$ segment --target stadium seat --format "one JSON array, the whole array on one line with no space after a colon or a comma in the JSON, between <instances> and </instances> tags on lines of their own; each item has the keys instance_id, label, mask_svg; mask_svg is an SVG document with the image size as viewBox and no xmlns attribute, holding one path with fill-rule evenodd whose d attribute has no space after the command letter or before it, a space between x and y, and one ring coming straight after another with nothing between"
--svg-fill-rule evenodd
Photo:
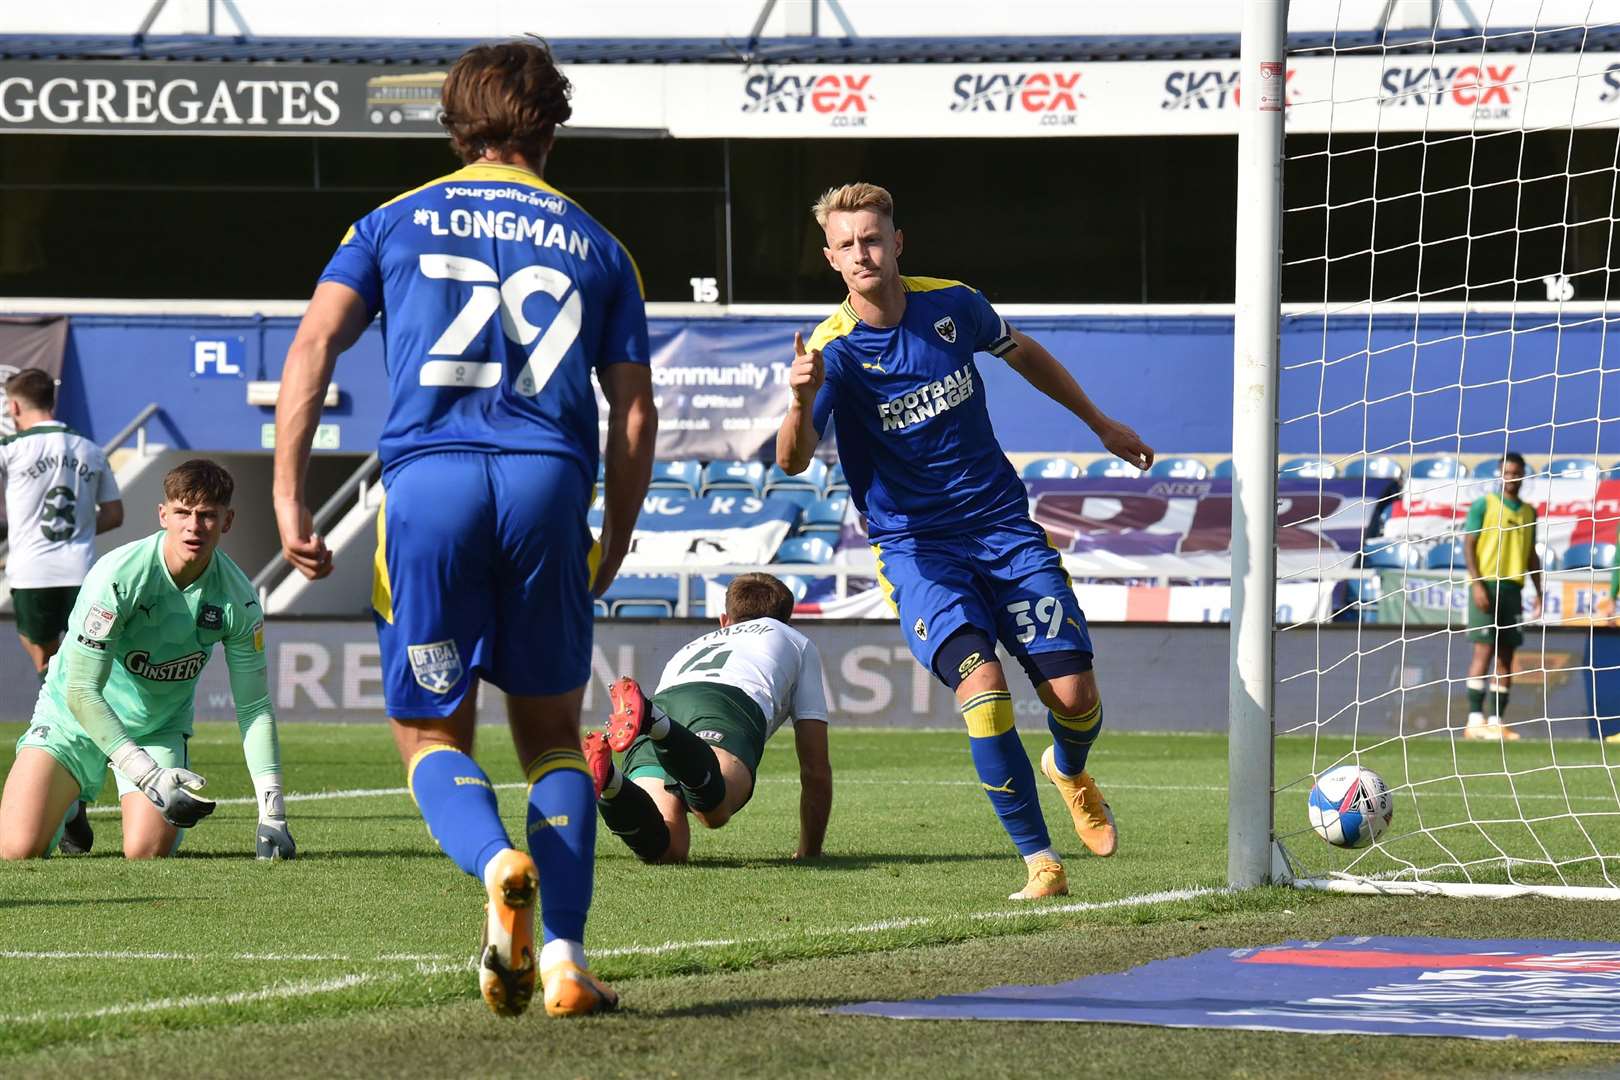
<instances>
[{"instance_id":1,"label":"stadium seat","mask_svg":"<svg viewBox=\"0 0 1620 1080\"><path fill-rule=\"evenodd\" d=\"M698 495L702 485L703 476L701 464L696 461L684 460L682 461L656 461L653 465L649 490L674 490L694 496Z\"/></svg>"},{"instance_id":2,"label":"stadium seat","mask_svg":"<svg viewBox=\"0 0 1620 1080\"><path fill-rule=\"evenodd\" d=\"M1429 550L1425 560L1425 567L1432 570L1445 570L1466 571L1466 557L1462 544L1456 541L1442 541Z\"/></svg>"},{"instance_id":3,"label":"stadium seat","mask_svg":"<svg viewBox=\"0 0 1620 1080\"><path fill-rule=\"evenodd\" d=\"M1355 457L1344 468L1344 475L1348 477L1366 476L1380 479L1401 480L1404 474L1401 466L1395 458L1382 455L1371 457Z\"/></svg>"},{"instance_id":4,"label":"stadium seat","mask_svg":"<svg viewBox=\"0 0 1620 1080\"><path fill-rule=\"evenodd\" d=\"M1576 544L1567 549L1561 561L1561 567L1565 570L1579 570L1584 569L1607 570L1615 567L1616 544Z\"/></svg>"},{"instance_id":5,"label":"stadium seat","mask_svg":"<svg viewBox=\"0 0 1620 1080\"><path fill-rule=\"evenodd\" d=\"M1085 475L1089 477L1117 477L1134 478L1142 475L1142 471L1118 458L1110 457L1094 460L1085 467Z\"/></svg>"},{"instance_id":6,"label":"stadium seat","mask_svg":"<svg viewBox=\"0 0 1620 1080\"><path fill-rule=\"evenodd\" d=\"M679 583L674 575L621 574L617 576L599 602L606 603L612 615L617 618L624 614L623 608L627 605L644 605L661 607L665 615L672 615L678 598ZM649 617L643 612L628 617Z\"/></svg>"},{"instance_id":7,"label":"stadium seat","mask_svg":"<svg viewBox=\"0 0 1620 1080\"><path fill-rule=\"evenodd\" d=\"M607 602L599 598L593 598L593 608L595 617L599 618L608 617L610 614L610 608Z\"/></svg>"},{"instance_id":8,"label":"stadium seat","mask_svg":"<svg viewBox=\"0 0 1620 1080\"><path fill-rule=\"evenodd\" d=\"M780 488L767 489L766 494L767 498L790 502L799 508L801 521L809 508L822 499L817 490L809 488Z\"/></svg>"},{"instance_id":9,"label":"stadium seat","mask_svg":"<svg viewBox=\"0 0 1620 1080\"><path fill-rule=\"evenodd\" d=\"M841 463L834 463L829 470L826 483L825 494L830 496L836 493L846 492L850 489Z\"/></svg>"},{"instance_id":10,"label":"stadium seat","mask_svg":"<svg viewBox=\"0 0 1620 1080\"><path fill-rule=\"evenodd\" d=\"M1389 542L1380 538L1369 541L1363 560L1363 567L1368 568L1391 569L1414 569L1419 567L1423 561L1419 551L1414 545L1403 542Z\"/></svg>"},{"instance_id":11,"label":"stadium seat","mask_svg":"<svg viewBox=\"0 0 1620 1080\"><path fill-rule=\"evenodd\" d=\"M1330 480L1335 478L1338 472L1337 468L1331 461L1314 457L1301 457L1284 462L1279 470L1279 475L1307 479L1315 479Z\"/></svg>"},{"instance_id":12,"label":"stadium seat","mask_svg":"<svg viewBox=\"0 0 1620 1080\"><path fill-rule=\"evenodd\" d=\"M1235 473L1235 467L1233 459L1227 458L1219 462L1214 468L1211 475L1215 478L1220 479L1230 479L1234 477Z\"/></svg>"},{"instance_id":13,"label":"stadium seat","mask_svg":"<svg viewBox=\"0 0 1620 1080\"><path fill-rule=\"evenodd\" d=\"M671 618L674 613L674 605L663 601L649 600L627 600L616 602L612 607L612 617L617 618Z\"/></svg>"},{"instance_id":14,"label":"stadium seat","mask_svg":"<svg viewBox=\"0 0 1620 1080\"><path fill-rule=\"evenodd\" d=\"M1543 570L1556 570L1562 568L1563 562L1561 553L1544 543L1537 543L1536 550L1541 562Z\"/></svg>"},{"instance_id":15,"label":"stadium seat","mask_svg":"<svg viewBox=\"0 0 1620 1080\"><path fill-rule=\"evenodd\" d=\"M1477 479L1495 479L1501 476L1501 464L1500 459L1494 457L1476 463L1470 473L1471 477Z\"/></svg>"},{"instance_id":16,"label":"stadium seat","mask_svg":"<svg viewBox=\"0 0 1620 1080\"><path fill-rule=\"evenodd\" d=\"M743 491L756 495L761 495L766 469L761 462L715 460L706 467L703 474L702 493L707 494L714 491Z\"/></svg>"},{"instance_id":17,"label":"stadium seat","mask_svg":"<svg viewBox=\"0 0 1620 1080\"><path fill-rule=\"evenodd\" d=\"M787 539L781 544L772 560L773 563L805 564L823 565L832 562L834 555L834 546L822 536L801 536Z\"/></svg>"},{"instance_id":18,"label":"stadium seat","mask_svg":"<svg viewBox=\"0 0 1620 1080\"><path fill-rule=\"evenodd\" d=\"M829 470L825 462L817 458L812 458L806 469L798 475L789 475L780 465L772 464L765 477L763 491L767 495L784 490L809 490L819 495L825 486Z\"/></svg>"},{"instance_id":19,"label":"stadium seat","mask_svg":"<svg viewBox=\"0 0 1620 1080\"><path fill-rule=\"evenodd\" d=\"M1148 471L1149 477L1197 480L1206 479L1209 474L1208 468L1196 458L1182 457L1169 457L1155 461Z\"/></svg>"},{"instance_id":20,"label":"stadium seat","mask_svg":"<svg viewBox=\"0 0 1620 1080\"><path fill-rule=\"evenodd\" d=\"M1020 471L1021 478L1026 480L1051 478L1058 479L1074 478L1083 475L1080 467L1071 460L1061 457L1048 457L1031 460Z\"/></svg>"},{"instance_id":21,"label":"stadium seat","mask_svg":"<svg viewBox=\"0 0 1620 1080\"><path fill-rule=\"evenodd\" d=\"M1563 479L1595 479L1599 471L1597 463L1591 459L1573 458L1553 460L1549 467L1549 473L1552 478Z\"/></svg>"},{"instance_id":22,"label":"stadium seat","mask_svg":"<svg viewBox=\"0 0 1620 1080\"><path fill-rule=\"evenodd\" d=\"M1418 460L1413 463L1411 477L1416 480L1433 480L1460 479L1466 477L1467 470L1455 456L1443 455Z\"/></svg>"},{"instance_id":23,"label":"stadium seat","mask_svg":"<svg viewBox=\"0 0 1620 1080\"><path fill-rule=\"evenodd\" d=\"M806 509L801 526L801 534L822 533L829 533L837 537L841 532L848 504L848 495L837 495L820 500L812 504Z\"/></svg>"},{"instance_id":24,"label":"stadium seat","mask_svg":"<svg viewBox=\"0 0 1620 1080\"><path fill-rule=\"evenodd\" d=\"M789 589L793 596L795 603L802 602L810 590L810 582L805 578L799 575L782 575L779 580Z\"/></svg>"}]
</instances>

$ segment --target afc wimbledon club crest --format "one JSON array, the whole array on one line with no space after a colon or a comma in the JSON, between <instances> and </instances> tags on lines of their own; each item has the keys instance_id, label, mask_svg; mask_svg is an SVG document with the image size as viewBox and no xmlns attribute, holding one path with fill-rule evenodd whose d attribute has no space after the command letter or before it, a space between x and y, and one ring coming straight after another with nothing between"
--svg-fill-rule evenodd
<instances>
[{"instance_id":1,"label":"afc wimbledon club crest","mask_svg":"<svg viewBox=\"0 0 1620 1080\"><path fill-rule=\"evenodd\" d=\"M923 619L919 617L914 624L913 629L913 633L920 641L927 641L927 628Z\"/></svg>"},{"instance_id":2,"label":"afc wimbledon club crest","mask_svg":"<svg viewBox=\"0 0 1620 1080\"><path fill-rule=\"evenodd\" d=\"M936 331L945 342L954 344L957 337L956 327L951 316L945 316L933 324Z\"/></svg>"},{"instance_id":3,"label":"afc wimbledon club crest","mask_svg":"<svg viewBox=\"0 0 1620 1080\"><path fill-rule=\"evenodd\" d=\"M415 680L425 689L436 694L446 694L459 680L464 669L456 644L452 639L439 642L408 646L409 659Z\"/></svg>"}]
</instances>

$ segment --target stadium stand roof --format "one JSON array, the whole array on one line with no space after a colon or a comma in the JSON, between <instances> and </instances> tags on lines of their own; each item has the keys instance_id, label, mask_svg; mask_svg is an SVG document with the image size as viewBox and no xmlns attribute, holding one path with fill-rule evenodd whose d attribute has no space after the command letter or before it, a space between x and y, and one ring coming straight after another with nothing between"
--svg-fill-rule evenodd
<instances>
[{"instance_id":1,"label":"stadium stand roof","mask_svg":"<svg viewBox=\"0 0 1620 1080\"><path fill-rule=\"evenodd\" d=\"M551 44L560 62L574 64L796 63L801 64L1083 62L1238 58L1240 41L1236 33L1192 35L854 38L668 39L555 39ZM214 35L93 36L0 34L0 60L179 61L333 63L447 66L475 41L470 39L289 37L271 38ZM1597 30L1492 29L1487 36L1469 29L1442 30L1437 41L1426 31L1307 33L1290 35L1289 52L1332 48L1342 55L1350 51L1422 53L1561 51L1620 49L1620 27Z\"/></svg>"}]
</instances>

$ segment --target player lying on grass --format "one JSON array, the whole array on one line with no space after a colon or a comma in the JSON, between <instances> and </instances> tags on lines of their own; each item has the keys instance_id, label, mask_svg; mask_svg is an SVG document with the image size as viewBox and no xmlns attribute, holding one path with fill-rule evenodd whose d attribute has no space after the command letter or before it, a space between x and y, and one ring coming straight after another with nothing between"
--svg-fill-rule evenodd
<instances>
[{"instance_id":1,"label":"player lying on grass","mask_svg":"<svg viewBox=\"0 0 1620 1080\"><path fill-rule=\"evenodd\" d=\"M776 462L793 475L806 469L829 421L836 419L839 455L856 505L866 517L878 572L915 658L954 692L965 721L978 779L1027 866L1027 882L1013 900L1067 894L1067 876L1045 826L1031 766L1017 734L1008 684L995 652L998 640L1025 670L1047 711L1053 742L1040 764L1069 807L1079 839L1097 856L1112 855L1118 842L1112 813L1085 765L1104 715L1093 669L1093 646L1061 558L1029 515L1026 489L995 439L974 355L987 351L1090 427L1106 449L1140 469L1152 465L1153 451L1132 429L1099 411L1067 370L1038 343L1004 323L982 294L958 281L900 276L903 234L895 228L893 198L881 187L859 182L827 191L812 210L825 235L824 255L849 292L844 304L814 331L808 351L796 334L789 409L778 433Z\"/></svg>"},{"instance_id":2,"label":"player lying on grass","mask_svg":"<svg viewBox=\"0 0 1620 1080\"><path fill-rule=\"evenodd\" d=\"M651 703L633 678L623 677L613 684L607 735L593 731L585 738L585 753L597 785L602 821L645 863L685 863L690 847L689 813L707 828L721 828L750 800L765 742L791 718L800 770L800 839L794 858L811 858L820 855L832 802L832 777L828 754L827 714L820 657L813 643L789 625L794 599L785 585L769 574L741 574L730 583L719 629L684 645L666 665ZM622 768L613 764L612 751L625 752Z\"/></svg>"},{"instance_id":3,"label":"player lying on grass","mask_svg":"<svg viewBox=\"0 0 1620 1080\"><path fill-rule=\"evenodd\" d=\"M255 850L259 858L292 858L296 852L284 811L279 746L266 677L262 612L248 577L217 545L231 526L234 482L227 471L212 461L192 458L164 476L164 501L157 507L161 531L107 553L93 565L70 615L70 636L52 660L29 727L17 742L17 755L0 796L0 859L39 858L52 849L66 813L81 799L93 801L101 789L109 762L115 769L122 813L124 852L128 859L172 855L184 831L214 811L215 803L197 794L205 779L189 769L187 742L192 733L195 685L216 643L223 644L245 754L260 808Z\"/></svg>"}]
</instances>

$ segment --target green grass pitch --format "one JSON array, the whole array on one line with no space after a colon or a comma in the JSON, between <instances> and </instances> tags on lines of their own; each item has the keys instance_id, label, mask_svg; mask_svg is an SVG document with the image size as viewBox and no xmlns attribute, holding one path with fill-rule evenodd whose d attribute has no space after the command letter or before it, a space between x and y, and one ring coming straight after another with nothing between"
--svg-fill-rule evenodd
<instances>
[{"instance_id":1,"label":"green grass pitch","mask_svg":"<svg viewBox=\"0 0 1620 1080\"><path fill-rule=\"evenodd\" d=\"M232 725L204 724L193 741L194 763L226 805L189 836L178 860L126 864L115 814L97 813L94 855L0 866L0 1075L31 1076L443 1076L692 1077L775 1076L1281 1076L1319 1073L1327 1060L1376 1076L1493 1075L1620 1067L1620 1046L1301 1035L1060 1024L897 1022L825 1014L838 1003L962 992L1012 982L1055 982L1209 948L1361 933L1617 939L1620 907L1596 902L1349 898L1281 889L1225 894L1225 739L1211 736L1105 734L1093 762L1121 822L1121 853L1110 861L1084 857L1053 792L1042 792L1049 824L1069 860L1071 898L1018 908L1004 898L1023 883L1019 864L975 783L962 733L833 729L836 798L824 860L795 865L797 786L790 738L770 744L753 803L727 828L694 836L694 866L645 868L603 829L589 944L596 968L624 994L622 1013L583 1021L495 1018L481 1005L468 964L478 933L481 891L436 851L407 795L388 734L381 726L283 726L289 790L304 794L288 807L301 858L285 865L253 861L251 792ZM1568 810L1601 809L1609 772L1595 743L1557 743L1559 761L1592 766L1569 774L1535 769L1552 747L1444 746L1416 740L1368 759L1394 783L1435 778L1418 800L1402 793L1397 824L1418 812L1438 824L1463 793L1439 777L1499 769L1506 751L1517 780L1469 782L1482 817L1545 804L1548 830L1602 831L1613 818L1559 817ZM523 795L504 731L484 729L480 751L517 831ZM1291 739L1279 743L1279 781L1310 772L1312 743ZM1304 827L1304 787L1280 795L1279 827ZM1345 861L1309 835L1291 842L1320 868ZM1486 830L1440 832L1453 848L1490 843ZM0 768L8 767L21 724L0 724Z\"/></svg>"}]
</instances>

